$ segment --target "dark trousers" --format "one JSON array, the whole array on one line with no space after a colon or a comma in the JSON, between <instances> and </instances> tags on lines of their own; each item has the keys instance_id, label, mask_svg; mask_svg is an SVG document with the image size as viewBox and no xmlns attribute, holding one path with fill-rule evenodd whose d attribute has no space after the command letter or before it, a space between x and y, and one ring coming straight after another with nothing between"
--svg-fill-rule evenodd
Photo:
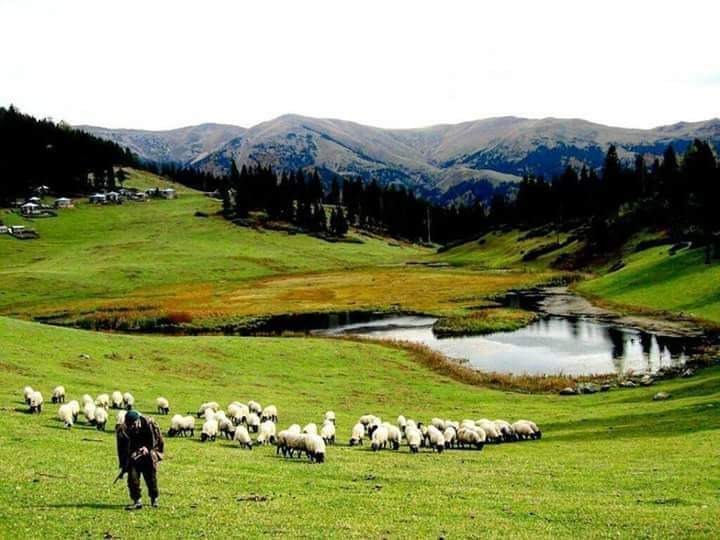
<instances>
[{"instance_id":1,"label":"dark trousers","mask_svg":"<svg viewBox=\"0 0 720 540\"><path fill-rule=\"evenodd\" d=\"M141 476L143 477L148 490L149 495L151 499L156 499L159 495L157 484L157 469L151 464L132 464L128 471L127 479L130 498L134 501L141 499Z\"/></svg>"}]
</instances>

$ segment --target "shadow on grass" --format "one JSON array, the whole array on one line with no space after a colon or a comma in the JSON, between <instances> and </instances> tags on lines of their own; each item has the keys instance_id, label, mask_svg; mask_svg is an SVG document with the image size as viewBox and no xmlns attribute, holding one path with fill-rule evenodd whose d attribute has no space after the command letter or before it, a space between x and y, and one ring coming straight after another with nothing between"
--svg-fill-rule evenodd
<instances>
[{"instance_id":1,"label":"shadow on grass","mask_svg":"<svg viewBox=\"0 0 720 540\"><path fill-rule=\"evenodd\" d=\"M30 506L31 508L42 509L54 508L61 509L66 508L79 509L83 508L97 510L113 510L124 509L125 505L121 503L119 504L79 502L81 503L61 503L37 505Z\"/></svg>"}]
</instances>

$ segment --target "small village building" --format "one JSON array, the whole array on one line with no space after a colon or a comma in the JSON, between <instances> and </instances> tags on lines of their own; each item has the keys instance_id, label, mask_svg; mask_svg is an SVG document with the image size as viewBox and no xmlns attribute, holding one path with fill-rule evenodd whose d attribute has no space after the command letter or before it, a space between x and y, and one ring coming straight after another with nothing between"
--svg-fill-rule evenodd
<instances>
[{"instance_id":1,"label":"small village building","mask_svg":"<svg viewBox=\"0 0 720 540\"><path fill-rule=\"evenodd\" d=\"M60 197L55 200L54 204L55 208L68 208L72 207L72 200L66 197Z\"/></svg>"},{"instance_id":2,"label":"small village building","mask_svg":"<svg viewBox=\"0 0 720 540\"><path fill-rule=\"evenodd\" d=\"M30 197L27 201L31 203L34 203L39 205L41 202L41 201L40 197L34 196L32 197Z\"/></svg>"},{"instance_id":3,"label":"small village building","mask_svg":"<svg viewBox=\"0 0 720 540\"><path fill-rule=\"evenodd\" d=\"M23 233L25 230L25 226L21 225L12 225L14 226L10 226L10 234L17 235L15 234Z\"/></svg>"},{"instance_id":4,"label":"small village building","mask_svg":"<svg viewBox=\"0 0 720 540\"><path fill-rule=\"evenodd\" d=\"M107 202L118 202L120 199L120 195L118 192L112 191L105 194Z\"/></svg>"},{"instance_id":5,"label":"small village building","mask_svg":"<svg viewBox=\"0 0 720 540\"><path fill-rule=\"evenodd\" d=\"M4 225L0 225L0 234L9 234L9 227Z\"/></svg>"},{"instance_id":6,"label":"small village building","mask_svg":"<svg viewBox=\"0 0 720 540\"><path fill-rule=\"evenodd\" d=\"M35 215L40 213L40 205L34 202L27 202L20 207L21 213L22 215L27 216Z\"/></svg>"},{"instance_id":7,"label":"small village building","mask_svg":"<svg viewBox=\"0 0 720 540\"><path fill-rule=\"evenodd\" d=\"M89 201L91 203L98 204L102 204L106 202L106 198L105 194L99 193L95 193L91 195L90 194Z\"/></svg>"}]
</instances>

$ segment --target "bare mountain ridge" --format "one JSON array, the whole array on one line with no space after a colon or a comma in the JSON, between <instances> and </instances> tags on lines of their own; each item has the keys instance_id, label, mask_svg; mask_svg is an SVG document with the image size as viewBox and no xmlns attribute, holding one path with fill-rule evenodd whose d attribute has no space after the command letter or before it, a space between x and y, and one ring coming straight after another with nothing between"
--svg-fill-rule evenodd
<instances>
[{"instance_id":1,"label":"bare mountain ridge","mask_svg":"<svg viewBox=\"0 0 720 540\"><path fill-rule=\"evenodd\" d=\"M215 172L227 171L232 158L239 164L269 164L278 169L317 168L327 177L334 173L402 184L424 195L443 202L489 197L495 189L507 189L526 172L550 176L559 172L568 164L599 167L609 144L617 144L621 156L630 160L637 151L658 156L670 142L681 152L694 137L707 139L720 149L720 119L691 123L684 122L652 129L633 129L612 127L577 119L499 117L455 124L438 125L415 129L384 129L337 119L321 119L292 115L285 115L249 128L208 124L164 132L154 132L83 127L88 131L127 146L143 158L162 161L155 156L168 155L177 161Z\"/></svg>"}]
</instances>

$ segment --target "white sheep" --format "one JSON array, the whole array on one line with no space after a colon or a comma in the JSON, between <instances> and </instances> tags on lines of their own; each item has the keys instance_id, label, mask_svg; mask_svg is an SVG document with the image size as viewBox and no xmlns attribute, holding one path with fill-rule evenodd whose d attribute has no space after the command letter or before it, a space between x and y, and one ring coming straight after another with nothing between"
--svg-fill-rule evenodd
<instances>
[{"instance_id":1,"label":"white sheep","mask_svg":"<svg viewBox=\"0 0 720 540\"><path fill-rule=\"evenodd\" d=\"M390 422L386 422L382 425L387 429L388 435L388 442L394 450L398 450L400 446L402 438L402 433L400 429L396 426L389 423Z\"/></svg>"},{"instance_id":2,"label":"white sheep","mask_svg":"<svg viewBox=\"0 0 720 540\"><path fill-rule=\"evenodd\" d=\"M520 420L512 424L512 428L516 435L519 440L534 439L541 439L542 434L535 423L524 420Z\"/></svg>"},{"instance_id":3,"label":"white sheep","mask_svg":"<svg viewBox=\"0 0 720 540\"><path fill-rule=\"evenodd\" d=\"M300 434L302 433L302 429L300 425L298 424L292 424L292 425L288 427L287 431L291 433Z\"/></svg>"},{"instance_id":4,"label":"white sheep","mask_svg":"<svg viewBox=\"0 0 720 540\"><path fill-rule=\"evenodd\" d=\"M288 430L282 430L277 437L277 452L282 452L283 456L291 458L296 451L300 456L306 449L305 439L306 435L292 432Z\"/></svg>"},{"instance_id":5,"label":"white sheep","mask_svg":"<svg viewBox=\"0 0 720 540\"><path fill-rule=\"evenodd\" d=\"M311 434L304 435L305 451L311 461L318 463L322 463L325 461L326 445L321 436Z\"/></svg>"},{"instance_id":6,"label":"white sheep","mask_svg":"<svg viewBox=\"0 0 720 540\"><path fill-rule=\"evenodd\" d=\"M234 436L235 427L233 423L230 419L226 417L224 413L216 413L215 419L218 423L218 427L219 433L226 437L228 439L232 439L233 434Z\"/></svg>"},{"instance_id":7,"label":"white sheep","mask_svg":"<svg viewBox=\"0 0 720 540\"><path fill-rule=\"evenodd\" d=\"M93 403L94 405L94 399L88 394L84 394L82 397L82 402L83 406L87 404L88 403Z\"/></svg>"},{"instance_id":8,"label":"white sheep","mask_svg":"<svg viewBox=\"0 0 720 540\"><path fill-rule=\"evenodd\" d=\"M334 411L327 411L324 417L324 421L329 422L333 422L331 423L336 424L336 415Z\"/></svg>"},{"instance_id":9,"label":"white sheep","mask_svg":"<svg viewBox=\"0 0 720 540\"><path fill-rule=\"evenodd\" d=\"M250 412L253 412L260 416L262 412L262 406L257 402L252 400L250 401L249 401L247 405Z\"/></svg>"},{"instance_id":10,"label":"white sheep","mask_svg":"<svg viewBox=\"0 0 720 540\"><path fill-rule=\"evenodd\" d=\"M72 410L72 408L69 403L67 403L60 406L58 410L58 418L63 422L65 427L69 429L74 425L74 416Z\"/></svg>"},{"instance_id":11,"label":"white sheep","mask_svg":"<svg viewBox=\"0 0 720 540\"><path fill-rule=\"evenodd\" d=\"M515 434L512 428L511 424L504 420L494 420L493 422L496 428L500 433L504 441L509 442L515 440Z\"/></svg>"},{"instance_id":12,"label":"white sheep","mask_svg":"<svg viewBox=\"0 0 720 540\"><path fill-rule=\"evenodd\" d=\"M111 404L111 408L115 409L119 409L123 408L123 397L121 391L116 390L111 393L111 399L110 397Z\"/></svg>"},{"instance_id":13,"label":"white sheep","mask_svg":"<svg viewBox=\"0 0 720 540\"><path fill-rule=\"evenodd\" d=\"M523 419L517 421L529 424L533 430L536 434L541 432L537 425L537 424L532 421L528 420L521 420Z\"/></svg>"},{"instance_id":14,"label":"white sheep","mask_svg":"<svg viewBox=\"0 0 720 540\"><path fill-rule=\"evenodd\" d=\"M205 442L209 440L213 442L215 441L217 436L218 430L218 422L213 418L205 421L202 427L201 436L201 442Z\"/></svg>"},{"instance_id":15,"label":"white sheep","mask_svg":"<svg viewBox=\"0 0 720 540\"><path fill-rule=\"evenodd\" d=\"M501 432L497 428L495 424L491 421L487 419L481 419L476 421L476 426L482 428L485 432L487 436L487 442L494 443L501 442L502 438Z\"/></svg>"},{"instance_id":16,"label":"white sheep","mask_svg":"<svg viewBox=\"0 0 720 540\"><path fill-rule=\"evenodd\" d=\"M216 418L217 413L215 409L210 408L206 408L202 416L204 420L208 420Z\"/></svg>"},{"instance_id":17,"label":"white sheep","mask_svg":"<svg viewBox=\"0 0 720 540\"><path fill-rule=\"evenodd\" d=\"M336 436L336 430L334 422L330 420L325 420L322 426L320 431L320 435L327 445L334 444Z\"/></svg>"},{"instance_id":18,"label":"white sheep","mask_svg":"<svg viewBox=\"0 0 720 540\"><path fill-rule=\"evenodd\" d=\"M302 433L307 434L317 435L318 433L317 425L314 423L309 423L303 428Z\"/></svg>"},{"instance_id":19,"label":"white sheep","mask_svg":"<svg viewBox=\"0 0 720 540\"><path fill-rule=\"evenodd\" d=\"M274 422L270 420L266 420L260 424L258 437L257 438L257 444L261 445L266 444L274 444L276 437L276 427Z\"/></svg>"},{"instance_id":20,"label":"white sheep","mask_svg":"<svg viewBox=\"0 0 720 540\"><path fill-rule=\"evenodd\" d=\"M480 428L475 429L462 427L457 431L457 445L463 449L466 445L474 446L479 449L482 449L486 440L486 433Z\"/></svg>"},{"instance_id":21,"label":"white sheep","mask_svg":"<svg viewBox=\"0 0 720 540\"><path fill-rule=\"evenodd\" d=\"M261 421L269 420L276 423L278 422L278 411L276 406L272 405L267 405L263 410L261 416Z\"/></svg>"},{"instance_id":22,"label":"white sheep","mask_svg":"<svg viewBox=\"0 0 720 540\"><path fill-rule=\"evenodd\" d=\"M126 411L121 409L122 410L119 410L116 416L116 428L124 424L126 415L127 413Z\"/></svg>"},{"instance_id":23,"label":"white sheep","mask_svg":"<svg viewBox=\"0 0 720 540\"><path fill-rule=\"evenodd\" d=\"M234 440L238 442L241 447L245 447L252 450L252 441L246 427L242 425L236 427L234 434Z\"/></svg>"},{"instance_id":24,"label":"white sheep","mask_svg":"<svg viewBox=\"0 0 720 540\"><path fill-rule=\"evenodd\" d=\"M66 394L64 386L56 386L53 390L51 399L53 403L64 403L65 401Z\"/></svg>"},{"instance_id":25,"label":"white sheep","mask_svg":"<svg viewBox=\"0 0 720 540\"><path fill-rule=\"evenodd\" d=\"M168 415L170 410L169 402L166 398L162 397L158 397L156 400L157 410L159 414L164 415Z\"/></svg>"},{"instance_id":26,"label":"white sheep","mask_svg":"<svg viewBox=\"0 0 720 540\"><path fill-rule=\"evenodd\" d=\"M86 402L83 407L83 413L86 419L86 422L91 425L94 425L95 423L96 410L97 408L93 402Z\"/></svg>"},{"instance_id":27,"label":"white sheep","mask_svg":"<svg viewBox=\"0 0 720 540\"><path fill-rule=\"evenodd\" d=\"M30 405L30 396L34 393L34 389L33 388L29 386L25 386L23 390L23 401L28 405Z\"/></svg>"},{"instance_id":28,"label":"white sheep","mask_svg":"<svg viewBox=\"0 0 720 540\"><path fill-rule=\"evenodd\" d=\"M433 425L427 427L428 429L427 433L428 437L430 446L440 453L444 450L445 446L445 441L444 437L442 433L438 428Z\"/></svg>"},{"instance_id":29,"label":"white sheep","mask_svg":"<svg viewBox=\"0 0 720 540\"><path fill-rule=\"evenodd\" d=\"M360 422L355 424L352 430L351 437L349 443L350 446L354 446L356 444L363 445L363 439L365 435L365 426Z\"/></svg>"},{"instance_id":30,"label":"white sheep","mask_svg":"<svg viewBox=\"0 0 720 540\"><path fill-rule=\"evenodd\" d=\"M386 427L381 425L374 430L371 437L371 449L374 451L378 451L387 447L388 441L388 431Z\"/></svg>"},{"instance_id":31,"label":"white sheep","mask_svg":"<svg viewBox=\"0 0 720 540\"><path fill-rule=\"evenodd\" d=\"M409 448L412 453L417 453L422 442L422 433L415 427L411 426L407 426L405 431L405 435L407 442Z\"/></svg>"},{"instance_id":32,"label":"white sheep","mask_svg":"<svg viewBox=\"0 0 720 540\"><path fill-rule=\"evenodd\" d=\"M72 412L73 417L73 421L76 422L80 411L80 406L78 401L76 400L72 400L67 404L69 405Z\"/></svg>"},{"instance_id":33,"label":"white sheep","mask_svg":"<svg viewBox=\"0 0 720 540\"><path fill-rule=\"evenodd\" d=\"M106 423L107 425L108 415L107 410L103 407L96 407L95 412L95 424L97 429L101 431L105 431Z\"/></svg>"},{"instance_id":34,"label":"white sheep","mask_svg":"<svg viewBox=\"0 0 720 540\"><path fill-rule=\"evenodd\" d=\"M107 393L103 393L103 394L98 395L95 401L96 408L97 407L99 407L107 409L110 407L110 397Z\"/></svg>"},{"instance_id":35,"label":"white sheep","mask_svg":"<svg viewBox=\"0 0 720 540\"><path fill-rule=\"evenodd\" d=\"M215 402L207 402L202 404L199 408L197 413L197 417L200 418L204 416L207 410L211 410L214 412L220 409L219 403Z\"/></svg>"},{"instance_id":36,"label":"white sheep","mask_svg":"<svg viewBox=\"0 0 720 540\"><path fill-rule=\"evenodd\" d=\"M133 395L129 392L125 392L123 395L123 399L124 405L127 410L131 410L134 407L135 403L135 399Z\"/></svg>"},{"instance_id":37,"label":"white sheep","mask_svg":"<svg viewBox=\"0 0 720 540\"><path fill-rule=\"evenodd\" d=\"M443 436L445 440L445 448L448 449L453 447L454 442L456 442L457 436L457 429L452 425L448 425L444 431Z\"/></svg>"},{"instance_id":38,"label":"white sheep","mask_svg":"<svg viewBox=\"0 0 720 540\"><path fill-rule=\"evenodd\" d=\"M436 417L437 418L432 418L430 424L440 431L444 430L446 426L444 420Z\"/></svg>"},{"instance_id":39,"label":"white sheep","mask_svg":"<svg viewBox=\"0 0 720 540\"><path fill-rule=\"evenodd\" d=\"M407 422L406 418L402 415L399 415L397 419L397 424L400 429L404 433L407 427Z\"/></svg>"},{"instance_id":40,"label":"white sheep","mask_svg":"<svg viewBox=\"0 0 720 540\"><path fill-rule=\"evenodd\" d=\"M235 425L239 425L245 422L250 412L247 405L237 402L232 402L228 407L227 411L229 416Z\"/></svg>"},{"instance_id":41,"label":"white sheep","mask_svg":"<svg viewBox=\"0 0 720 540\"><path fill-rule=\"evenodd\" d=\"M172 417L170 429L168 431L168 436L172 437L177 436L181 436L194 435L195 419L192 415L184 416L177 414Z\"/></svg>"},{"instance_id":42,"label":"white sheep","mask_svg":"<svg viewBox=\"0 0 720 540\"><path fill-rule=\"evenodd\" d=\"M42 406L44 402L42 394L38 391L34 391L30 396L29 409L30 413L38 413L38 414L42 412Z\"/></svg>"},{"instance_id":43,"label":"white sheep","mask_svg":"<svg viewBox=\"0 0 720 540\"><path fill-rule=\"evenodd\" d=\"M250 412L250 413L247 417L246 421L247 427L249 432L257 433L259 429L260 423L260 418L258 414L254 412Z\"/></svg>"}]
</instances>

